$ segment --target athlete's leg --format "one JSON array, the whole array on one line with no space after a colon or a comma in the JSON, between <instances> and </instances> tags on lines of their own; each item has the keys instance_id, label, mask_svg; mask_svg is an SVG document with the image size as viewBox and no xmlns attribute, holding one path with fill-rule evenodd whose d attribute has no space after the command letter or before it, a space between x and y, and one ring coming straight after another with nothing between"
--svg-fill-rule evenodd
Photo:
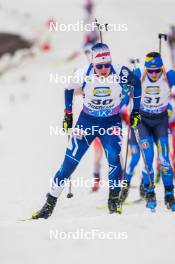
<instances>
[{"instance_id":1,"label":"athlete's leg","mask_svg":"<svg viewBox=\"0 0 175 264\"><path fill-rule=\"evenodd\" d=\"M150 122L149 118L144 118L139 126L140 137L140 141L143 151L145 159L144 169L142 170L143 182L143 186L140 190L145 198L146 202L146 207L149 208L154 209L156 206L156 198L154 190L154 184L153 186L154 180L153 162L154 156L154 140L151 131ZM150 185L152 182L152 186Z\"/></svg>"},{"instance_id":2,"label":"athlete's leg","mask_svg":"<svg viewBox=\"0 0 175 264\"><path fill-rule=\"evenodd\" d=\"M92 189L93 191L97 191L99 188L100 178L100 174L101 162L103 154L103 149L100 139L97 137L96 137L93 143L94 151L94 171L93 173L94 181L92 185Z\"/></svg>"},{"instance_id":3,"label":"athlete's leg","mask_svg":"<svg viewBox=\"0 0 175 264\"><path fill-rule=\"evenodd\" d=\"M100 138L105 151L106 157L108 162L109 170L108 176L109 182L109 195L108 204L109 212L112 213L117 213L115 212L121 213L122 207L121 209L120 193L121 187L119 181L120 177L121 179L122 171L120 159L121 143L121 137L115 134L114 130L112 135L106 134L102 135Z\"/></svg>"},{"instance_id":4,"label":"athlete's leg","mask_svg":"<svg viewBox=\"0 0 175 264\"><path fill-rule=\"evenodd\" d=\"M143 180L144 185L146 185L150 184L150 179L152 183L153 183L154 179L153 165L154 153L154 146L153 138L150 136L145 137L147 136L141 138L141 144L143 149L146 162L148 170L149 170L149 176L145 167L144 168L142 172ZM150 178L149 177L150 174Z\"/></svg>"},{"instance_id":5,"label":"athlete's leg","mask_svg":"<svg viewBox=\"0 0 175 264\"><path fill-rule=\"evenodd\" d=\"M175 121L171 122L169 124L170 133L171 133L170 137L172 145L170 153L171 157L171 162L173 169L174 173L175 171Z\"/></svg>"},{"instance_id":6,"label":"athlete's leg","mask_svg":"<svg viewBox=\"0 0 175 264\"><path fill-rule=\"evenodd\" d=\"M163 182L164 186L172 186L173 184L173 171L170 163L169 154L168 137L159 137L157 140L158 154L160 162L160 166L162 177Z\"/></svg>"},{"instance_id":7,"label":"athlete's leg","mask_svg":"<svg viewBox=\"0 0 175 264\"><path fill-rule=\"evenodd\" d=\"M158 150L158 154L160 162L160 166L162 177L163 182L164 186L172 186L173 184L173 172L172 167L170 163L169 154L168 132L168 116L166 115L163 117L162 117L159 123L153 130L153 132L155 140Z\"/></svg>"},{"instance_id":8,"label":"athlete's leg","mask_svg":"<svg viewBox=\"0 0 175 264\"><path fill-rule=\"evenodd\" d=\"M154 131L154 135L156 139L156 142L158 150L158 155L159 157L161 170L162 178L165 190L165 203L169 209L170 208L173 211L175 211L175 201L174 194L173 175L174 175L172 167L170 163L169 155L169 151L168 132L168 117L166 114L163 119L162 117L159 124Z\"/></svg>"},{"instance_id":9,"label":"athlete's leg","mask_svg":"<svg viewBox=\"0 0 175 264\"><path fill-rule=\"evenodd\" d=\"M122 171L120 159L121 143L121 137L115 134L115 132L111 135L110 135L107 133L101 136L100 139L104 148L106 157L108 162L109 168L108 178L109 180L109 185L110 189L115 189L113 188L117 187L119 179L121 178Z\"/></svg>"},{"instance_id":10,"label":"athlete's leg","mask_svg":"<svg viewBox=\"0 0 175 264\"><path fill-rule=\"evenodd\" d=\"M94 149L94 176L98 177L99 176L100 176L101 158L102 160L103 152L103 148L100 140L97 136L97 139L96 137L93 143Z\"/></svg>"},{"instance_id":11,"label":"athlete's leg","mask_svg":"<svg viewBox=\"0 0 175 264\"><path fill-rule=\"evenodd\" d=\"M147 124L147 118L142 117L142 121L141 122L138 126L139 133L140 139L141 144L143 149L146 162L149 172L149 176L145 167L144 168L142 172L143 179L143 183L146 187L149 183L150 185L150 180L151 180L152 183L154 181L153 162L154 156L153 137L151 132L151 128L150 127L148 122ZM149 179L149 177L150 174L151 179L150 179Z\"/></svg>"},{"instance_id":12,"label":"athlete's leg","mask_svg":"<svg viewBox=\"0 0 175 264\"><path fill-rule=\"evenodd\" d=\"M74 129L73 132L71 139L69 141L64 160L62 165L55 175L51 180L51 187L49 193L53 196L58 197L60 194L62 190L64 185L64 181L69 178L74 171L85 153L96 136L97 135L91 135L93 134L88 135L82 130L80 131L79 129L77 130ZM79 119L75 127L82 127L82 123L84 122L83 127L85 128L91 126L87 124L85 120Z\"/></svg>"}]
</instances>

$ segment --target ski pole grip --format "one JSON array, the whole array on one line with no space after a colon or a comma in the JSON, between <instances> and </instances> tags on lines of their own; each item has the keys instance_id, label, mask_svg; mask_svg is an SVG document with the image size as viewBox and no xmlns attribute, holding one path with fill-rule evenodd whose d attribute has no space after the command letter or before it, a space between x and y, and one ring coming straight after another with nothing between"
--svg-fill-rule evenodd
<instances>
[{"instance_id":1,"label":"ski pole grip","mask_svg":"<svg viewBox=\"0 0 175 264\"><path fill-rule=\"evenodd\" d=\"M129 61L131 63L139 63L140 61L137 57L136 59L130 58Z\"/></svg>"},{"instance_id":2,"label":"ski pole grip","mask_svg":"<svg viewBox=\"0 0 175 264\"><path fill-rule=\"evenodd\" d=\"M164 38L165 41L167 41L167 34L159 33L158 36L159 40L160 39Z\"/></svg>"}]
</instances>

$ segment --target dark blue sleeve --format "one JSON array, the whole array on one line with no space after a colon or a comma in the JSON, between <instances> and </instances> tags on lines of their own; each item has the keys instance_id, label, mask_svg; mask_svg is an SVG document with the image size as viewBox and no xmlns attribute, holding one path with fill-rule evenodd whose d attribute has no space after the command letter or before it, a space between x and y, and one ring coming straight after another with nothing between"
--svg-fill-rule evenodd
<instances>
[{"instance_id":1,"label":"dark blue sleeve","mask_svg":"<svg viewBox=\"0 0 175 264\"><path fill-rule=\"evenodd\" d=\"M167 77L169 84L170 88L171 87L175 85L175 70L169 70L167 73Z\"/></svg>"},{"instance_id":2,"label":"dark blue sleeve","mask_svg":"<svg viewBox=\"0 0 175 264\"><path fill-rule=\"evenodd\" d=\"M68 110L72 110L73 95L74 91L73 89L69 90L70 89L65 89L65 109Z\"/></svg>"},{"instance_id":3,"label":"dark blue sleeve","mask_svg":"<svg viewBox=\"0 0 175 264\"><path fill-rule=\"evenodd\" d=\"M133 110L138 110L140 109L141 93L141 82L139 78L129 69L127 67L123 66L121 70L121 72L120 77L123 73L123 75L127 76L127 81L126 85L131 86L129 87L133 87Z\"/></svg>"},{"instance_id":4,"label":"dark blue sleeve","mask_svg":"<svg viewBox=\"0 0 175 264\"><path fill-rule=\"evenodd\" d=\"M136 68L135 70L134 68L134 74L135 74L137 78L141 79L141 72L140 68Z\"/></svg>"}]
</instances>

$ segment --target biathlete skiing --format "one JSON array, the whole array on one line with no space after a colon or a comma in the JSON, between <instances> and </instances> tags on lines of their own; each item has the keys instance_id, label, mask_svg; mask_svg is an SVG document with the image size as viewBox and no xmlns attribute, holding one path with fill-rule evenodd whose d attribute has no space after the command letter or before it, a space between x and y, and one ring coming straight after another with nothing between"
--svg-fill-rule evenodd
<instances>
[{"instance_id":1,"label":"biathlete skiing","mask_svg":"<svg viewBox=\"0 0 175 264\"><path fill-rule=\"evenodd\" d=\"M109 169L108 177L109 181L109 190L108 207L110 213L121 213L121 204L120 197L121 189L120 182L122 171L120 159L121 145L121 133L122 129L121 125L120 110L129 100L131 91L133 92L133 107L130 120L132 128L136 126L140 123L140 112L139 114L141 95L141 82L126 66L118 67L113 67L111 55L108 45L101 43L96 43L92 49L92 61L86 68L75 71L76 82L72 81L69 86L65 90L65 115L63 124L65 129L71 129L73 121L72 106L73 95L75 90L79 89L83 91L83 108L73 131L76 130L76 133L72 133L63 163L58 171L52 179L49 191L44 206L38 211L32 214L32 219L46 218L50 217L56 205L59 196L64 188L61 183L70 177L78 165L81 159L95 138L99 138L104 149L108 163ZM99 128L93 132L94 126ZM77 83L77 77L79 81Z\"/></svg>"},{"instance_id":2,"label":"biathlete skiing","mask_svg":"<svg viewBox=\"0 0 175 264\"><path fill-rule=\"evenodd\" d=\"M174 175L169 156L168 129L168 115L171 89L175 83L175 71L173 70L166 71L160 54L156 52L147 53L145 60L145 67L143 71L139 68L134 71L136 76L141 80L142 86L142 94L140 107L141 121L138 125L139 135L141 140L141 144L143 149L147 167L149 172L144 168L142 172L143 180L143 191L146 201L146 207L153 209L157 206L155 190L154 189L154 172L153 168L154 150L154 143L156 143L160 165L160 169L164 187L164 198L167 208L175 212L175 203L174 194L173 177ZM135 136L134 129L131 130L131 139L130 143L132 152L131 161L125 176L125 180L127 181L127 187L123 188L122 193L123 202L126 199L134 169L137 164L140 157L140 149ZM150 181L151 179L152 188L150 188Z\"/></svg>"}]
</instances>

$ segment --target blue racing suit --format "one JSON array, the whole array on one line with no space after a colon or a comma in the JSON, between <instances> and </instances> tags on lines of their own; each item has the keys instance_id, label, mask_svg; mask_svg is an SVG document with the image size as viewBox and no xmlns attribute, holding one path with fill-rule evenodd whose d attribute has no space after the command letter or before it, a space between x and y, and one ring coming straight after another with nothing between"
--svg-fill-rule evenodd
<instances>
[{"instance_id":1,"label":"blue racing suit","mask_svg":"<svg viewBox=\"0 0 175 264\"><path fill-rule=\"evenodd\" d=\"M148 76L141 74L141 69L136 69L135 73L142 81L142 91L144 88L144 92L142 92L141 107L141 122L138 126L140 137L146 160L152 182L154 181L153 161L154 157L154 143L156 143L158 151L158 155L160 162L160 166L163 183L165 187L173 185L173 171L170 163L169 156L168 133L168 115L167 111L169 100L169 95L171 87L175 84L175 71L171 70L167 72L163 72L158 81L154 82L151 81ZM128 169L127 167L126 179L130 183L133 173L134 169L138 162L140 157L140 152L139 147L136 141L133 129L131 131L131 138L130 143L132 154L131 160ZM143 181L145 185L149 184L148 174L144 168L142 172L143 177ZM164 89L163 93L160 91Z\"/></svg>"},{"instance_id":2,"label":"blue racing suit","mask_svg":"<svg viewBox=\"0 0 175 264\"><path fill-rule=\"evenodd\" d=\"M122 66L118 71L112 66L110 74L110 77L119 76L119 80L111 83L106 79L104 83L100 83L97 75L94 82L90 79L96 75L92 63L83 71L78 71L75 73L76 77L80 75L83 76L83 80L77 84L71 83L70 87L65 90L65 106L67 110L72 111L72 102L74 90L80 88L83 92L83 108L74 129L66 151L65 157L62 165L56 174L53 179L55 185L59 186L61 181L69 178L76 168L84 154L88 149L92 142L98 136L105 151L105 152L109 167L109 171L108 175L109 181L109 189L115 189L122 172L120 160L121 142L121 121L119 113L122 106L128 102L130 97L131 87L134 91L133 105L134 109L140 109L141 88L141 84L139 79L126 67ZM84 77L90 77L87 83L87 78ZM121 80L125 78L125 82ZM55 195L52 191L51 195Z\"/></svg>"}]
</instances>

